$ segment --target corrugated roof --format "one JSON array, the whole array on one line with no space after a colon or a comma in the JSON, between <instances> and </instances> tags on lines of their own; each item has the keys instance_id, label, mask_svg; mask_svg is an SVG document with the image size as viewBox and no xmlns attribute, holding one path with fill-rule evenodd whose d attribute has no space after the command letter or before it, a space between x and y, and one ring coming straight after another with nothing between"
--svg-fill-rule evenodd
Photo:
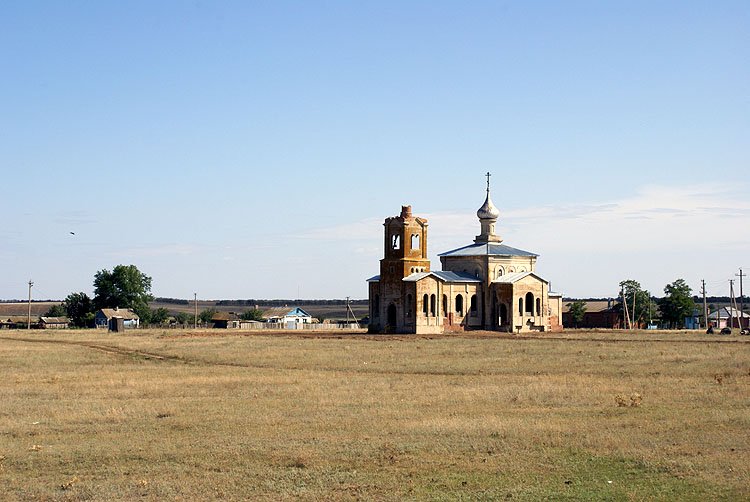
<instances>
[{"instance_id":1,"label":"corrugated roof","mask_svg":"<svg viewBox=\"0 0 750 502\"><path fill-rule=\"evenodd\" d=\"M511 247L503 244L489 243L476 243L439 254L438 256L498 256L520 256L537 257L537 254Z\"/></svg>"},{"instance_id":2,"label":"corrugated roof","mask_svg":"<svg viewBox=\"0 0 750 502\"><path fill-rule=\"evenodd\" d=\"M458 273L450 271L433 271L429 272L414 273L402 279L407 282L415 282L431 275L444 282L452 282L467 283L465 282L478 283L482 281L479 279L474 276L467 273Z\"/></svg>"},{"instance_id":3,"label":"corrugated roof","mask_svg":"<svg viewBox=\"0 0 750 502\"><path fill-rule=\"evenodd\" d=\"M512 273L501 276L493 280L492 283L511 284L516 282L530 275L531 275L543 282L546 283L548 282L533 272L515 272L517 273Z\"/></svg>"},{"instance_id":4,"label":"corrugated roof","mask_svg":"<svg viewBox=\"0 0 750 502\"><path fill-rule=\"evenodd\" d=\"M139 319L139 316L131 309L117 308L119 309L109 308L104 308L100 310L108 319L114 317L121 317L125 319Z\"/></svg>"},{"instance_id":5,"label":"corrugated roof","mask_svg":"<svg viewBox=\"0 0 750 502\"><path fill-rule=\"evenodd\" d=\"M366 282L378 282L380 279L380 275L376 275L366 280Z\"/></svg>"},{"instance_id":6,"label":"corrugated roof","mask_svg":"<svg viewBox=\"0 0 750 502\"><path fill-rule=\"evenodd\" d=\"M50 324L67 324L70 322L68 317L51 317L43 316L39 318L45 323Z\"/></svg>"}]
</instances>

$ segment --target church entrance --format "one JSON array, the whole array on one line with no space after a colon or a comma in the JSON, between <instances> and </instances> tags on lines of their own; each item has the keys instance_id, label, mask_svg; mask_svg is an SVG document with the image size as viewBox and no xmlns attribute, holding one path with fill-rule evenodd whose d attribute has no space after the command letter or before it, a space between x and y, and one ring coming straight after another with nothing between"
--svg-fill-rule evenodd
<instances>
[{"instance_id":1,"label":"church entrance","mask_svg":"<svg viewBox=\"0 0 750 502\"><path fill-rule=\"evenodd\" d=\"M508 311L506 306L504 303L500 303L498 323L501 327L508 324L509 322L508 315Z\"/></svg>"},{"instance_id":2,"label":"church entrance","mask_svg":"<svg viewBox=\"0 0 750 502\"><path fill-rule=\"evenodd\" d=\"M395 304L390 304L387 309L387 324L390 330L395 330L397 325L397 310Z\"/></svg>"}]
</instances>

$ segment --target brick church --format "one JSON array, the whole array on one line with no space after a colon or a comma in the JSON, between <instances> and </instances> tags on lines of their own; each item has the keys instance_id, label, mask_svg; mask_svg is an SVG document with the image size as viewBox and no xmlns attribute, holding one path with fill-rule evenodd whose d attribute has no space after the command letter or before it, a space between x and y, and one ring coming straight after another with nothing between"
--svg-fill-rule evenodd
<instances>
[{"instance_id":1,"label":"brick church","mask_svg":"<svg viewBox=\"0 0 750 502\"><path fill-rule=\"evenodd\" d=\"M439 254L442 271L432 271L427 256L427 220L413 215L410 206L403 206L399 216L387 218L384 223L384 257L380 262L380 275L368 279L370 332L410 333L425 334L469 330L486 330L521 333L561 330L562 295L549 291L549 282L535 273L537 254L507 246L494 231L500 213L491 201L488 175L486 200L477 212L481 231L471 244Z\"/></svg>"}]
</instances>

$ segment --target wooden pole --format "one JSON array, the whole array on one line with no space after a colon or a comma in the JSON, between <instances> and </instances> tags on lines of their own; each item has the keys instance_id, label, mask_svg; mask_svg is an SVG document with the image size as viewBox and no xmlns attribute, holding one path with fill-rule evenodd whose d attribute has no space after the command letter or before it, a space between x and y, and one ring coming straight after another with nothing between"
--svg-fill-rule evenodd
<instances>
[{"instance_id":1,"label":"wooden pole","mask_svg":"<svg viewBox=\"0 0 750 502\"><path fill-rule=\"evenodd\" d=\"M32 297L31 293L32 287L34 283L30 280L28 283L28 312L27 325L27 329L31 330L31 301Z\"/></svg>"}]
</instances>

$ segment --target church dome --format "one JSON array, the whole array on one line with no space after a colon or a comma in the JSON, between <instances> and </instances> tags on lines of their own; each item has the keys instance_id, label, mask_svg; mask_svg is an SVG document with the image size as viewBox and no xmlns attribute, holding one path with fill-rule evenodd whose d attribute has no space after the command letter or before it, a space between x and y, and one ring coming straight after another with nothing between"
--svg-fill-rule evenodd
<instances>
[{"instance_id":1,"label":"church dome","mask_svg":"<svg viewBox=\"0 0 750 502\"><path fill-rule=\"evenodd\" d=\"M478 219L497 219L500 215L500 211L496 208L492 202L488 191L486 199L484 203L477 212Z\"/></svg>"}]
</instances>

